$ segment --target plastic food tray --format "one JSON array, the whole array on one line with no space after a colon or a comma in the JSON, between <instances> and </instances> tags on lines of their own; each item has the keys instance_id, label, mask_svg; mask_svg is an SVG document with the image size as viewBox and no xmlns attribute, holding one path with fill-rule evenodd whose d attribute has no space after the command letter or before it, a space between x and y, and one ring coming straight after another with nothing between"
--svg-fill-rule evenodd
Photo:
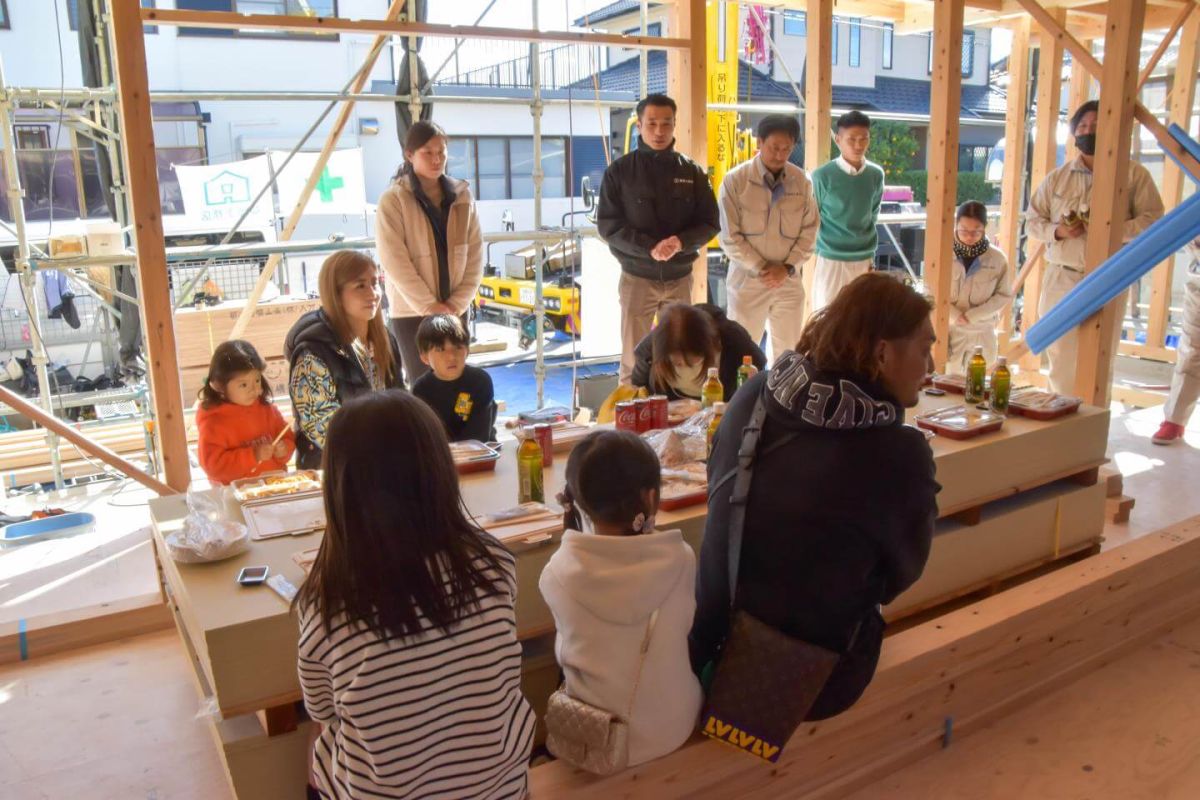
<instances>
[{"instance_id":1,"label":"plastic food tray","mask_svg":"<svg viewBox=\"0 0 1200 800\"><path fill-rule=\"evenodd\" d=\"M677 491L670 491L671 484L664 485L664 491L659 504L660 509L669 511L696 505L707 502L708 494L708 488L706 483L697 483L679 482ZM694 491L690 488L694 486Z\"/></svg>"},{"instance_id":2,"label":"plastic food tray","mask_svg":"<svg viewBox=\"0 0 1200 800\"><path fill-rule=\"evenodd\" d=\"M1036 388L1030 387L1014 391L1010 398L1009 409L1012 413L1041 421L1054 419L1075 413L1079 410L1082 402L1080 398L1061 395Z\"/></svg>"},{"instance_id":3,"label":"plastic food tray","mask_svg":"<svg viewBox=\"0 0 1200 800\"><path fill-rule=\"evenodd\" d=\"M86 532L95 527L95 517L92 513L74 512L36 519L32 519L7 525L0 529L0 547L9 547L56 538L62 538Z\"/></svg>"},{"instance_id":4,"label":"plastic food tray","mask_svg":"<svg viewBox=\"0 0 1200 800\"><path fill-rule=\"evenodd\" d=\"M234 497L243 505L272 501L282 498L320 495L321 474L316 470L297 470L293 472L270 472L257 477L234 480L231 484ZM268 485L272 482L284 478L303 478L316 483L316 488L309 483L303 484L294 489L255 497L249 490Z\"/></svg>"},{"instance_id":5,"label":"plastic food tray","mask_svg":"<svg viewBox=\"0 0 1200 800\"><path fill-rule=\"evenodd\" d=\"M552 450L557 453L571 450L591 432L592 427L568 421L562 421L551 424L552 432ZM519 441L525 439L527 428L516 428L515 435Z\"/></svg>"},{"instance_id":6,"label":"plastic food tray","mask_svg":"<svg viewBox=\"0 0 1200 800\"><path fill-rule=\"evenodd\" d=\"M933 431L937 434L952 439L968 439L998 430L1003 426L1004 417L991 411L977 409L963 405L956 405L915 416L915 421L918 426Z\"/></svg>"},{"instance_id":7,"label":"plastic food tray","mask_svg":"<svg viewBox=\"0 0 1200 800\"><path fill-rule=\"evenodd\" d=\"M467 474L495 470L500 454L499 450L477 440L466 440L451 443L451 450L457 471L461 474Z\"/></svg>"},{"instance_id":8,"label":"plastic food tray","mask_svg":"<svg viewBox=\"0 0 1200 800\"><path fill-rule=\"evenodd\" d=\"M965 394L966 379L966 375L935 375L932 380L932 385L937 388L947 392L958 394ZM990 377L985 380L984 396L987 397L990 393Z\"/></svg>"}]
</instances>

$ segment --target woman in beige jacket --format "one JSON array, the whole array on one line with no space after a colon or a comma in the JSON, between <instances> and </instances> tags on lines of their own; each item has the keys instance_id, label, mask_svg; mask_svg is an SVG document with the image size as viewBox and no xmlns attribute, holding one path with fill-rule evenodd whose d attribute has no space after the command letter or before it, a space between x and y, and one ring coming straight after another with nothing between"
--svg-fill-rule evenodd
<instances>
[{"instance_id":1,"label":"woman in beige jacket","mask_svg":"<svg viewBox=\"0 0 1200 800\"><path fill-rule=\"evenodd\" d=\"M389 324L400 346L404 372L410 386L429 369L422 362L416 343L416 330L425 317L437 314L454 314L464 319L480 284L484 265L481 232L472 194L466 181L455 180L446 175L447 135L441 127L429 121L418 121L410 127L404 143L405 164L379 200L376 215L376 236L378 255L386 275L386 292L389 304Z\"/></svg>"}]
</instances>

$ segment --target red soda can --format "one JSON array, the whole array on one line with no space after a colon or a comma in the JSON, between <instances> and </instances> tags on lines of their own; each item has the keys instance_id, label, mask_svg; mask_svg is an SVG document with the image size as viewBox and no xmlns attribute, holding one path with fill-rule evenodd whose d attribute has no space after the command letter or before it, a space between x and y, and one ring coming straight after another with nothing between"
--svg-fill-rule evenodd
<instances>
[{"instance_id":1,"label":"red soda can","mask_svg":"<svg viewBox=\"0 0 1200 800\"><path fill-rule=\"evenodd\" d=\"M649 431L653 428L653 406L648 398L638 398L635 402L638 414L637 432L642 433Z\"/></svg>"},{"instance_id":2,"label":"red soda can","mask_svg":"<svg viewBox=\"0 0 1200 800\"><path fill-rule=\"evenodd\" d=\"M634 400L618 402L615 407L615 427L619 430L625 430L633 432L637 432L638 428L638 409Z\"/></svg>"},{"instance_id":3,"label":"red soda can","mask_svg":"<svg viewBox=\"0 0 1200 800\"><path fill-rule=\"evenodd\" d=\"M549 424L536 424L532 426L532 433L542 450L543 462L542 460L543 467L548 467L552 465L553 461L553 427Z\"/></svg>"},{"instance_id":4,"label":"red soda can","mask_svg":"<svg viewBox=\"0 0 1200 800\"><path fill-rule=\"evenodd\" d=\"M669 427L669 401L667 395L653 395L648 399L652 409L652 422L651 429L665 429Z\"/></svg>"}]
</instances>

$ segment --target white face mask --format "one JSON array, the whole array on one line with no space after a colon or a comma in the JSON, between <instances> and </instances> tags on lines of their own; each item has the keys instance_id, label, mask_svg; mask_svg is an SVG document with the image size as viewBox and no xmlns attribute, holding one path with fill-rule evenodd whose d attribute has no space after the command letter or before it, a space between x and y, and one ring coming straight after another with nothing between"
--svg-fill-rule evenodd
<instances>
[{"instance_id":1,"label":"white face mask","mask_svg":"<svg viewBox=\"0 0 1200 800\"><path fill-rule=\"evenodd\" d=\"M671 383L673 388L691 396L699 397L706 379L707 375L703 360L697 360L696 364L687 364L683 365L673 364L675 372L675 378Z\"/></svg>"}]
</instances>

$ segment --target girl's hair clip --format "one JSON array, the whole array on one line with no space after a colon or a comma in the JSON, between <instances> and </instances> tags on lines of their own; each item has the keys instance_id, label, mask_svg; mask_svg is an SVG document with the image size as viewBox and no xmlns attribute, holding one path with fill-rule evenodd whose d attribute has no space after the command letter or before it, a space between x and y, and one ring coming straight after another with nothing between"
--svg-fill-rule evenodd
<instances>
[{"instance_id":1,"label":"girl's hair clip","mask_svg":"<svg viewBox=\"0 0 1200 800\"><path fill-rule=\"evenodd\" d=\"M634 519L632 525L632 530L638 533L645 531L653 531L656 517L652 516L647 517L646 513L639 513Z\"/></svg>"}]
</instances>

